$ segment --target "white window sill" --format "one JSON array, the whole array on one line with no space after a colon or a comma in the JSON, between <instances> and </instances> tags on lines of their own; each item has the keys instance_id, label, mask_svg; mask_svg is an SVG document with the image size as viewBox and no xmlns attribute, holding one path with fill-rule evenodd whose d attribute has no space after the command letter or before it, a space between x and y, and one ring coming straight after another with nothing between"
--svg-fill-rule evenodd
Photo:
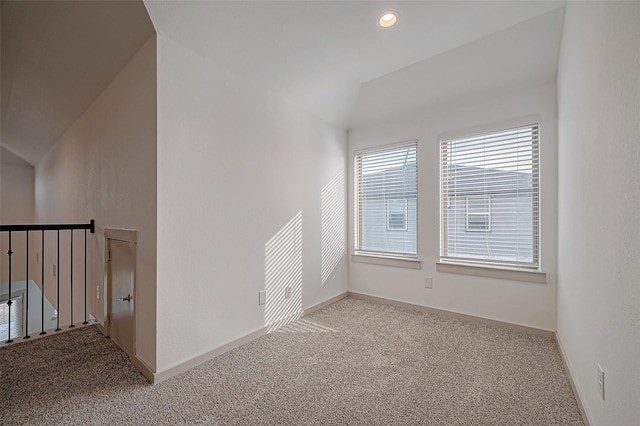
<instances>
[{"instance_id":1,"label":"white window sill","mask_svg":"<svg viewBox=\"0 0 640 426\"><path fill-rule=\"evenodd\" d=\"M547 274L543 272L531 270L511 268L500 268L488 266L471 265L458 263L436 262L436 270L439 272L450 273L500 279L538 283L547 283Z\"/></svg>"},{"instance_id":2,"label":"white window sill","mask_svg":"<svg viewBox=\"0 0 640 426\"><path fill-rule=\"evenodd\" d=\"M422 269L422 260L416 259L393 257L379 256L367 254L352 254L351 257L352 262L372 264L387 266L415 269Z\"/></svg>"}]
</instances>

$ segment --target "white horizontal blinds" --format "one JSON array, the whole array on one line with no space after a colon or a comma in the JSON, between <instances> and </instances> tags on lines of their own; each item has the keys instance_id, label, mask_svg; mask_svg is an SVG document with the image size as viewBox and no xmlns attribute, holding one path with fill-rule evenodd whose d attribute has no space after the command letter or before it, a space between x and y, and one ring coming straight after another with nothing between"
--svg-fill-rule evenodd
<instances>
[{"instance_id":1,"label":"white horizontal blinds","mask_svg":"<svg viewBox=\"0 0 640 426\"><path fill-rule=\"evenodd\" d=\"M538 125L535 124L483 135L441 142L441 256L442 260L534 268L538 268L539 204L539 160Z\"/></svg>"},{"instance_id":2,"label":"white horizontal blinds","mask_svg":"<svg viewBox=\"0 0 640 426\"><path fill-rule=\"evenodd\" d=\"M357 253L363 253L409 257L415 258L417 254L417 173L416 155L417 147L416 140L412 142L371 150L357 152L354 159L355 180L355 249Z\"/></svg>"}]
</instances>

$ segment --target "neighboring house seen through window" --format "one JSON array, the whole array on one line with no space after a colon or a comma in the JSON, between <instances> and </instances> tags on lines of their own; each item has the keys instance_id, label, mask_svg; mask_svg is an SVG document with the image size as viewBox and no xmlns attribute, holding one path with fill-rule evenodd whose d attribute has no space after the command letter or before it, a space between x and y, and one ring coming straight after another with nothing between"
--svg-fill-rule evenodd
<instances>
[{"instance_id":1,"label":"neighboring house seen through window","mask_svg":"<svg viewBox=\"0 0 640 426\"><path fill-rule=\"evenodd\" d=\"M355 253L387 256L417 258L417 165L416 161L417 141L356 152L354 160L355 204Z\"/></svg>"},{"instance_id":2,"label":"neighboring house seen through window","mask_svg":"<svg viewBox=\"0 0 640 426\"><path fill-rule=\"evenodd\" d=\"M407 231L407 219L408 214L407 207L407 199L387 199L387 231Z\"/></svg>"},{"instance_id":3,"label":"neighboring house seen through window","mask_svg":"<svg viewBox=\"0 0 640 426\"><path fill-rule=\"evenodd\" d=\"M491 231L491 201L490 197L479 197L475 196L466 198L466 232L487 232Z\"/></svg>"},{"instance_id":4,"label":"neighboring house seen through window","mask_svg":"<svg viewBox=\"0 0 640 426\"><path fill-rule=\"evenodd\" d=\"M441 261L453 262L537 269L539 265L539 170L538 125L534 124L481 135L441 141L440 161L441 167L441 232Z\"/></svg>"}]
</instances>

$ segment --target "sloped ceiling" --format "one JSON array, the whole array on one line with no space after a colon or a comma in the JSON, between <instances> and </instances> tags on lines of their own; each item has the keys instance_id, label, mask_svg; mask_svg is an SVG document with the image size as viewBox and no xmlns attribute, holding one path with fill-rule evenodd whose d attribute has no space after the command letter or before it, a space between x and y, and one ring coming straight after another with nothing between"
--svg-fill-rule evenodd
<instances>
[{"instance_id":1,"label":"sloped ceiling","mask_svg":"<svg viewBox=\"0 0 640 426\"><path fill-rule=\"evenodd\" d=\"M555 77L562 24L563 1L419 1L144 1L1 1L1 114L0 145L35 165L89 106L151 35L156 31L242 77L250 84L279 95L291 103L335 125L346 129L465 93L488 89L500 83ZM377 28L375 21L381 12L390 8L399 12L398 25L388 29Z\"/></svg>"},{"instance_id":2,"label":"sloped ceiling","mask_svg":"<svg viewBox=\"0 0 640 426\"><path fill-rule=\"evenodd\" d=\"M1 1L1 73L0 84L1 144L34 166L115 77L137 51L155 32L141 1Z\"/></svg>"},{"instance_id":3,"label":"sloped ceiling","mask_svg":"<svg viewBox=\"0 0 640 426\"><path fill-rule=\"evenodd\" d=\"M562 7L565 2L529 1L498 2L486 1L424 1L404 2L352 1L303 1L291 2L262 1L196 2L174 1L166 2L144 1L157 31L254 84L276 93L298 106L344 129L367 120L369 110L361 106L362 101L358 100L361 85L393 72L477 40ZM375 23L380 13L391 8L399 13L398 25L388 29L378 28ZM538 40L528 40L527 47L533 47L532 56L547 47L556 52L560 39L550 46L551 36ZM434 80L444 76L415 73L405 83L423 85L423 80ZM471 55L466 63L457 64L470 68L472 62L482 58L478 55ZM367 92L368 102L385 102L385 98L373 100L372 89ZM505 48L505 40L496 35L492 40ZM534 73L539 69L534 61L527 61L535 67L526 73ZM533 37L546 32L542 27L538 32L529 32ZM429 96L428 91L422 90L421 95Z\"/></svg>"}]
</instances>

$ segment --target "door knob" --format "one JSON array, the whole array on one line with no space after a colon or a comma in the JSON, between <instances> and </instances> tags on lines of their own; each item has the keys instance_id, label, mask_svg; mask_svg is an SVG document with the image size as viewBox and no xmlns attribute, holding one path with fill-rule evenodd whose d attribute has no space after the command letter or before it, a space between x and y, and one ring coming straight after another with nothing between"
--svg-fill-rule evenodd
<instances>
[{"instance_id":1,"label":"door knob","mask_svg":"<svg viewBox=\"0 0 640 426\"><path fill-rule=\"evenodd\" d=\"M123 298L118 298L119 301L123 301L123 302L125 301L130 302L132 299L132 297L130 293L129 295Z\"/></svg>"}]
</instances>

